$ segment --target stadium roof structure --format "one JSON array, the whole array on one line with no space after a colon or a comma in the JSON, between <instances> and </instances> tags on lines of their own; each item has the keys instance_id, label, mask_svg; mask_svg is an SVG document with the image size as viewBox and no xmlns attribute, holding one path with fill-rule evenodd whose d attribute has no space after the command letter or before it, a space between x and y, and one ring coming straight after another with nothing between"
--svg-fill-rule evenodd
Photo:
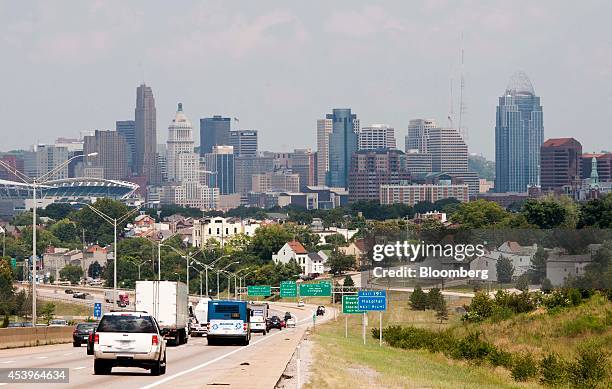
<instances>
[{"instance_id":1,"label":"stadium roof structure","mask_svg":"<svg viewBox=\"0 0 612 389\"><path fill-rule=\"evenodd\" d=\"M74 201L75 199L98 198L108 197L118 200L123 200L132 197L135 192L139 187L137 184L125 181L100 179L96 178L86 178L80 177L49 181L42 185L38 185L38 196L42 199L53 199L60 202ZM33 186L29 183L18 182L14 181L0 180L0 199L27 199L32 197Z\"/></svg>"}]
</instances>

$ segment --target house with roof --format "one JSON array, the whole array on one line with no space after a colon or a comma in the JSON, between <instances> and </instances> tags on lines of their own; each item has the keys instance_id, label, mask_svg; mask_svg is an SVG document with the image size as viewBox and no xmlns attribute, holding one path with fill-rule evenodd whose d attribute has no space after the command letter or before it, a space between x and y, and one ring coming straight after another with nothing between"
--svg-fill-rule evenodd
<instances>
[{"instance_id":1,"label":"house with roof","mask_svg":"<svg viewBox=\"0 0 612 389\"><path fill-rule=\"evenodd\" d=\"M564 250L554 249L549 251L549 255L546 264L546 278L548 278L553 286L563 286L568 278L575 278L583 276L585 272L585 268L594 260L592 258L596 251L591 251L587 254L571 255L567 254Z\"/></svg>"},{"instance_id":2,"label":"house with roof","mask_svg":"<svg viewBox=\"0 0 612 389\"><path fill-rule=\"evenodd\" d=\"M353 242L350 242L349 246L343 247L339 247L338 250L344 254L354 256L356 264L356 268L359 268L362 262L362 259L366 258L367 252L367 248L365 243L365 239L358 239Z\"/></svg>"},{"instance_id":3,"label":"house with roof","mask_svg":"<svg viewBox=\"0 0 612 389\"><path fill-rule=\"evenodd\" d=\"M303 245L297 240L292 240L281 247L277 253L278 254L273 254L272 259L275 263L281 263L286 264L293 260L300 266L302 275L310 276L322 274L324 270L325 259L317 253L309 253Z\"/></svg>"},{"instance_id":4,"label":"house with roof","mask_svg":"<svg viewBox=\"0 0 612 389\"><path fill-rule=\"evenodd\" d=\"M529 246L521 246L518 242L512 241L506 241L500 245L497 249L485 252L483 256L476 258L470 262L470 270L488 270L488 281L497 282L497 263L501 257L507 258L511 261L514 268L513 278L516 279L528 271L531 265L531 261L537 250L537 245Z\"/></svg>"}]
</instances>

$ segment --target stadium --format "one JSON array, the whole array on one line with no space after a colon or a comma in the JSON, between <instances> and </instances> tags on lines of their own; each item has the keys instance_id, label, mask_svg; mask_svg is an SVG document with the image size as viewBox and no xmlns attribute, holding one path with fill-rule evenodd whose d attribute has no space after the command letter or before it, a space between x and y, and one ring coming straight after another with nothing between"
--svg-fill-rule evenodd
<instances>
[{"instance_id":1,"label":"stadium","mask_svg":"<svg viewBox=\"0 0 612 389\"><path fill-rule=\"evenodd\" d=\"M140 187L136 184L125 181L80 177L49 181L42 185L37 185L37 199L38 206L43 208L52 203L84 202L89 203L94 202L98 198L109 198L122 201L128 201L134 198L136 192ZM33 186L28 183L0 180L0 216L13 216L32 207Z\"/></svg>"}]
</instances>

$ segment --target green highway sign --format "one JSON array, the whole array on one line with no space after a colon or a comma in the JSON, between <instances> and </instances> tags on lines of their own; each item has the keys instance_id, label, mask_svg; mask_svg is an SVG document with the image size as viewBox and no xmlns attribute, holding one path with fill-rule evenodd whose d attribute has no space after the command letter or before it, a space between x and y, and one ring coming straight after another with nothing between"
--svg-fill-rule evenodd
<instances>
[{"instance_id":1,"label":"green highway sign","mask_svg":"<svg viewBox=\"0 0 612 389\"><path fill-rule=\"evenodd\" d=\"M17 264L16 258L11 258L10 263L10 264L12 268L16 268Z\"/></svg>"},{"instance_id":2,"label":"green highway sign","mask_svg":"<svg viewBox=\"0 0 612 389\"><path fill-rule=\"evenodd\" d=\"M361 314L364 312L360 310L359 311L358 302L358 296L356 295L343 295L342 298L342 312L345 314Z\"/></svg>"},{"instance_id":3,"label":"green highway sign","mask_svg":"<svg viewBox=\"0 0 612 389\"><path fill-rule=\"evenodd\" d=\"M281 298L290 297L297 297L297 285L295 281L281 281L280 286L280 296Z\"/></svg>"},{"instance_id":4,"label":"green highway sign","mask_svg":"<svg viewBox=\"0 0 612 389\"><path fill-rule=\"evenodd\" d=\"M299 291L300 297L331 297L331 283L326 281L315 283L302 283L299 287Z\"/></svg>"},{"instance_id":5,"label":"green highway sign","mask_svg":"<svg viewBox=\"0 0 612 389\"><path fill-rule=\"evenodd\" d=\"M248 296L262 296L266 297L271 295L271 286L267 285L255 285L251 286L247 286L247 292Z\"/></svg>"}]
</instances>

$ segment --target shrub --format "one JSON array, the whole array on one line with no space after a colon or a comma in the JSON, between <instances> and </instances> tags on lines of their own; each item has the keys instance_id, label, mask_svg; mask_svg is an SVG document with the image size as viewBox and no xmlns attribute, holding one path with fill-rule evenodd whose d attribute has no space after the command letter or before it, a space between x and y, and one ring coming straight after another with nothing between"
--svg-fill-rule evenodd
<instances>
[{"instance_id":1,"label":"shrub","mask_svg":"<svg viewBox=\"0 0 612 389\"><path fill-rule=\"evenodd\" d=\"M570 301L571 305L576 306L582 303L582 295L580 291L579 290L574 288L571 288L567 290L566 295L568 300Z\"/></svg>"},{"instance_id":2,"label":"shrub","mask_svg":"<svg viewBox=\"0 0 612 389\"><path fill-rule=\"evenodd\" d=\"M600 332L604 331L607 327L606 318L601 318L588 314L586 315L577 317L575 320L566 322L563 326L563 334L566 336L572 336L580 334L586 332Z\"/></svg>"},{"instance_id":3,"label":"shrub","mask_svg":"<svg viewBox=\"0 0 612 389\"><path fill-rule=\"evenodd\" d=\"M544 385L555 387L561 386L567 383L568 377L567 363L565 362L554 353L550 353L541 360L539 364L540 376L540 382Z\"/></svg>"},{"instance_id":4,"label":"shrub","mask_svg":"<svg viewBox=\"0 0 612 389\"><path fill-rule=\"evenodd\" d=\"M508 352L495 348L489 353L488 358L489 362L494 366L501 366L510 369L512 366L512 353Z\"/></svg>"},{"instance_id":5,"label":"shrub","mask_svg":"<svg viewBox=\"0 0 612 389\"><path fill-rule=\"evenodd\" d=\"M511 370L511 374L514 380L519 381L525 381L536 376L538 372L538 367L536 362L533 357L530 353L523 353L525 354L520 354L514 358Z\"/></svg>"},{"instance_id":6,"label":"shrub","mask_svg":"<svg viewBox=\"0 0 612 389\"><path fill-rule=\"evenodd\" d=\"M541 291L546 294L552 293L551 292L553 288L551 281L547 278L545 278L542 282L541 287Z\"/></svg>"},{"instance_id":7,"label":"shrub","mask_svg":"<svg viewBox=\"0 0 612 389\"><path fill-rule=\"evenodd\" d=\"M421 287L417 285L414 290L409 297L410 305L413 310L426 310L428 305L428 300L427 295L422 291Z\"/></svg>"},{"instance_id":8,"label":"shrub","mask_svg":"<svg viewBox=\"0 0 612 389\"><path fill-rule=\"evenodd\" d=\"M495 348L494 346L480 338L480 332L475 332L469 334L465 337L455 342L455 344L452 350L450 350L450 356L455 359L466 359L476 361L480 361L487 357Z\"/></svg>"},{"instance_id":9,"label":"shrub","mask_svg":"<svg viewBox=\"0 0 612 389\"><path fill-rule=\"evenodd\" d=\"M573 387L586 388L592 388L605 387L605 383L610 381L610 376L608 356L606 352L592 345L586 345L579 350L579 354L575 361L569 365L569 374L570 382Z\"/></svg>"},{"instance_id":10,"label":"shrub","mask_svg":"<svg viewBox=\"0 0 612 389\"><path fill-rule=\"evenodd\" d=\"M483 320L491 316L496 305L494 301L490 299L486 293L481 291L482 292L477 292L471 303L468 308L468 314L464 318L465 320L472 321L478 321Z\"/></svg>"}]
</instances>

